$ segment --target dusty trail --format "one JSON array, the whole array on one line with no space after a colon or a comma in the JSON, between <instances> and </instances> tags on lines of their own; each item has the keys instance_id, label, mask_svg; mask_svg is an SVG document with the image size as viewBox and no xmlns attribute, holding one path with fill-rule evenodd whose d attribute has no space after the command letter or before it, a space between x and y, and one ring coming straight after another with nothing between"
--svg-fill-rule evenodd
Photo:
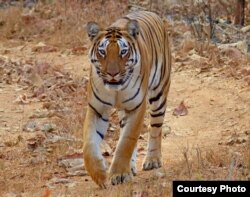
<instances>
[{"instance_id":1,"label":"dusty trail","mask_svg":"<svg viewBox=\"0 0 250 197\"><path fill-rule=\"evenodd\" d=\"M226 167L229 155L239 152L240 156L239 160L246 156L240 151L239 147L248 148L250 121L249 123L250 111L250 94L249 87L245 82L231 78L225 77L216 70L209 73L204 72L199 74L196 70L192 68L188 70L177 71L174 68L172 79L172 83L168 101L167 114L164 125L163 152L163 158L164 164L163 168L154 171L146 172L139 171L138 175L134 180L135 185L112 187L105 191L100 191L88 176L77 176L70 178L66 177L64 170L58 166L57 161L63 154L55 148L54 154L41 152L39 156L45 157L45 160L36 160L29 155L37 153L30 153L27 149L27 140L38 137L37 132L23 132L23 125L27 122L34 111L41 108L42 102L31 102L27 104L19 104L14 102L19 95L30 94L29 90L25 90L22 86L15 83L9 84L0 84L0 120L1 124L0 131L0 160L2 168L0 181L2 186L1 190L6 194L11 192L16 193L22 192L25 196L37 196L42 195L48 182L55 177L65 177L73 182L72 187L68 184L62 183L55 184L49 191L54 195L61 194L67 194L73 196L79 196L80 193L86 193L86 196L93 194L101 195L113 193L115 195L128 189L144 191L153 182L155 186L152 190L153 192L155 187L159 187L163 190L170 191L171 180L181 178L202 178L209 179L227 178L228 174L227 170L220 170L219 166ZM86 56L63 56L58 52L46 54L36 54L36 61L47 59L45 60L51 64L64 65L64 69L70 72L75 78L88 77L88 65ZM147 134L143 134L139 142L139 153L138 168L140 167L145 154ZM182 100L188 111L187 116L172 116L173 110L179 105ZM215 174L208 173L212 170L206 166L208 162L214 163ZM27 51L22 51L21 58L26 54L26 58L32 57L27 46ZM200 161L203 166L203 171L197 171L195 166L199 164ZM17 57L15 49L9 55L9 57ZM53 146L61 147L60 143L67 144L67 142L62 142ZM71 151L68 146L66 153ZM32 174L34 170L39 172ZM39 130L39 135L43 135ZM112 147L115 142L111 142ZM81 136L78 132L77 137ZM37 180L37 184L33 183Z\"/></svg>"}]
</instances>

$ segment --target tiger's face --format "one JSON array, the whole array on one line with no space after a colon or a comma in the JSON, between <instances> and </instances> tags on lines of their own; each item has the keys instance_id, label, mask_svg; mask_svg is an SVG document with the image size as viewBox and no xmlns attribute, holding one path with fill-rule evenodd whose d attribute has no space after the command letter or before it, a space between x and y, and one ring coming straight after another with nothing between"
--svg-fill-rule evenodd
<instances>
[{"instance_id":1,"label":"tiger's face","mask_svg":"<svg viewBox=\"0 0 250 197\"><path fill-rule=\"evenodd\" d=\"M123 88L130 80L132 75L133 75L134 69L138 62L140 57L137 47L135 43L139 32L139 29L137 21L128 22L127 29L124 30L114 27L109 28L105 30L101 30L98 24L94 22L88 23L87 28L88 34L92 42L92 46L89 54L90 60L96 72L103 82L103 83L107 89L119 90Z\"/></svg>"}]
</instances>

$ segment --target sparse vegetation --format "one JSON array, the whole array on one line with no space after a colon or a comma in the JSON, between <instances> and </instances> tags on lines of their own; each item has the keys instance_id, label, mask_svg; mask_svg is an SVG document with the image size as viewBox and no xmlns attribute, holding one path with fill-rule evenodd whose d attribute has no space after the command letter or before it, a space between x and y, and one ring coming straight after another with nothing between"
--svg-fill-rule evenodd
<instances>
[{"instance_id":1,"label":"sparse vegetation","mask_svg":"<svg viewBox=\"0 0 250 197\"><path fill-rule=\"evenodd\" d=\"M0 1L0 192L0 196L128 196L136 197L159 196L171 196L171 180L250 180L250 143L249 139L250 127L249 121L250 73L250 35L250 2L245 0L245 18L243 27L233 24L236 6L232 1L194 0L186 1L170 0L149 1L129 0L106 0L40 1L27 5L30 1L8 1ZM173 79L164 127L163 152L164 164L161 169L145 172L139 171L132 183L118 186L110 186L105 190L98 189L84 170L82 163L82 128L85 112L89 64L87 57L89 42L84 29L87 21L97 21L105 27L121 16L139 9L156 11L164 20L171 36L173 55ZM114 110L111 117L111 123L103 148L103 154L110 163L119 134L118 119ZM138 168L140 167L146 148L147 134L144 130L140 137L138 147ZM149 122L147 117L145 123Z\"/></svg>"}]
</instances>

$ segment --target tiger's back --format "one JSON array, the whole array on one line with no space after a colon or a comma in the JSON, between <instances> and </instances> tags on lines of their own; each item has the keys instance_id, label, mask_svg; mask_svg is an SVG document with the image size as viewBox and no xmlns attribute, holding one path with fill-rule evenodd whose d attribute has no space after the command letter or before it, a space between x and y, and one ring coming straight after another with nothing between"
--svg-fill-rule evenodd
<instances>
[{"instance_id":1,"label":"tiger's back","mask_svg":"<svg viewBox=\"0 0 250 197\"><path fill-rule=\"evenodd\" d=\"M87 27L88 34L92 42L89 55L91 64L89 88L88 91L88 107L84 125L84 159L86 168L93 179L99 186L105 187L106 173L107 168L104 160L101 154L99 146L106 133L108 126L108 112L112 107L116 107L119 111L121 133L112 163L109 169L109 175L112 184L119 184L131 180L131 174L136 174L136 159L137 151L136 146L146 111L146 104L149 103L150 115L149 141L147 149L147 153L143 165L143 170L149 170L161 167L161 135L166 106L167 96L170 85L171 57L168 35L163 22L160 17L151 12L141 11L142 12L131 13L126 16L115 21L110 27L103 29L95 22L90 22Z\"/></svg>"},{"instance_id":2,"label":"tiger's back","mask_svg":"<svg viewBox=\"0 0 250 197\"><path fill-rule=\"evenodd\" d=\"M167 75L166 77L170 79L171 64L171 60L170 45L168 35L164 23L160 17L156 14L152 12L144 11L140 11L131 13L124 17L118 20L109 27L118 27L122 29L126 27L128 20L134 20L138 21L140 28L140 37L138 38L138 42L143 53L145 53L143 60L145 60L142 64L149 67L149 77L148 81L149 89L156 89L159 84L163 79L165 72Z\"/></svg>"}]
</instances>

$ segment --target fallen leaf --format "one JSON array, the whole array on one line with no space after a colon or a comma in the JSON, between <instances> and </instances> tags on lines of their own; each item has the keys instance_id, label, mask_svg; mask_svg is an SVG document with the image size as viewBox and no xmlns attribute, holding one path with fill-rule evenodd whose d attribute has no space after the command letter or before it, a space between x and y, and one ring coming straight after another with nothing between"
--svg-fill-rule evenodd
<instances>
[{"instance_id":1,"label":"fallen leaf","mask_svg":"<svg viewBox=\"0 0 250 197\"><path fill-rule=\"evenodd\" d=\"M246 84L250 85L250 76L246 77L244 80L248 83Z\"/></svg>"},{"instance_id":2,"label":"fallen leaf","mask_svg":"<svg viewBox=\"0 0 250 197\"><path fill-rule=\"evenodd\" d=\"M186 39L184 39L183 43L181 45L181 51L182 53L186 53L195 48L195 40L190 38Z\"/></svg>"},{"instance_id":3,"label":"fallen leaf","mask_svg":"<svg viewBox=\"0 0 250 197\"><path fill-rule=\"evenodd\" d=\"M50 197L51 195L51 189L50 191L47 187L43 196L44 197Z\"/></svg>"},{"instance_id":4,"label":"fallen leaf","mask_svg":"<svg viewBox=\"0 0 250 197\"><path fill-rule=\"evenodd\" d=\"M187 108L184 103L184 101L182 101L177 108L174 109L173 114L175 116L184 116L188 114L188 112Z\"/></svg>"},{"instance_id":5,"label":"fallen leaf","mask_svg":"<svg viewBox=\"0 0 250 197\"><path fill-rule=\"evenodd\" d=\"M240 50L234 47L227 47L229 48L225 48L221 50L222 54L223 54L232 59L237 60L238 60L242 58L242 54Z\"/></svg>"},{"instance_id":6,"label":"fallen leaf","mask_svg":"<svg viewBox=\"0 0 250 197\"><path fill-rule=\"evenodd\" d=\"M30 99L29 101L26 94L22 94L18 96L13 102L13 103L22 104L26 104L30 103Z\"/></svg>"},{"instance_id":7,"label":"fallen leaf","mask_svg":"<svg viewBox=\"0 0 250 197\"><path fill-rule=\"evenodd\" d=\"M250 69L241 69L240 72L243 76L249 76L250 74Z\"/></svg>"},{"instance_id":8,"label":"fallen leaf","mask_svg":"<svg viewBox=\"0 0 250 197\"><path fill-rule=\"evenodd\" d=\"M79 47L75 47L72 49L72 53L75 55L81 55L85 53L87 49L87 47L85 46L77 46Z\"/></svg>"},{"instance_id":9,"label":"fallen leaf","mask_svg":"<svg viewBox=\"0 0 250 197\"><path fill-rule=\"evenodd\" d=\"M34 24L36 20L35 16L29 15L31 14L25 14L27 15L23 15L21 18L25 24L26 25Z\"/></svg>"}]
</instances>

